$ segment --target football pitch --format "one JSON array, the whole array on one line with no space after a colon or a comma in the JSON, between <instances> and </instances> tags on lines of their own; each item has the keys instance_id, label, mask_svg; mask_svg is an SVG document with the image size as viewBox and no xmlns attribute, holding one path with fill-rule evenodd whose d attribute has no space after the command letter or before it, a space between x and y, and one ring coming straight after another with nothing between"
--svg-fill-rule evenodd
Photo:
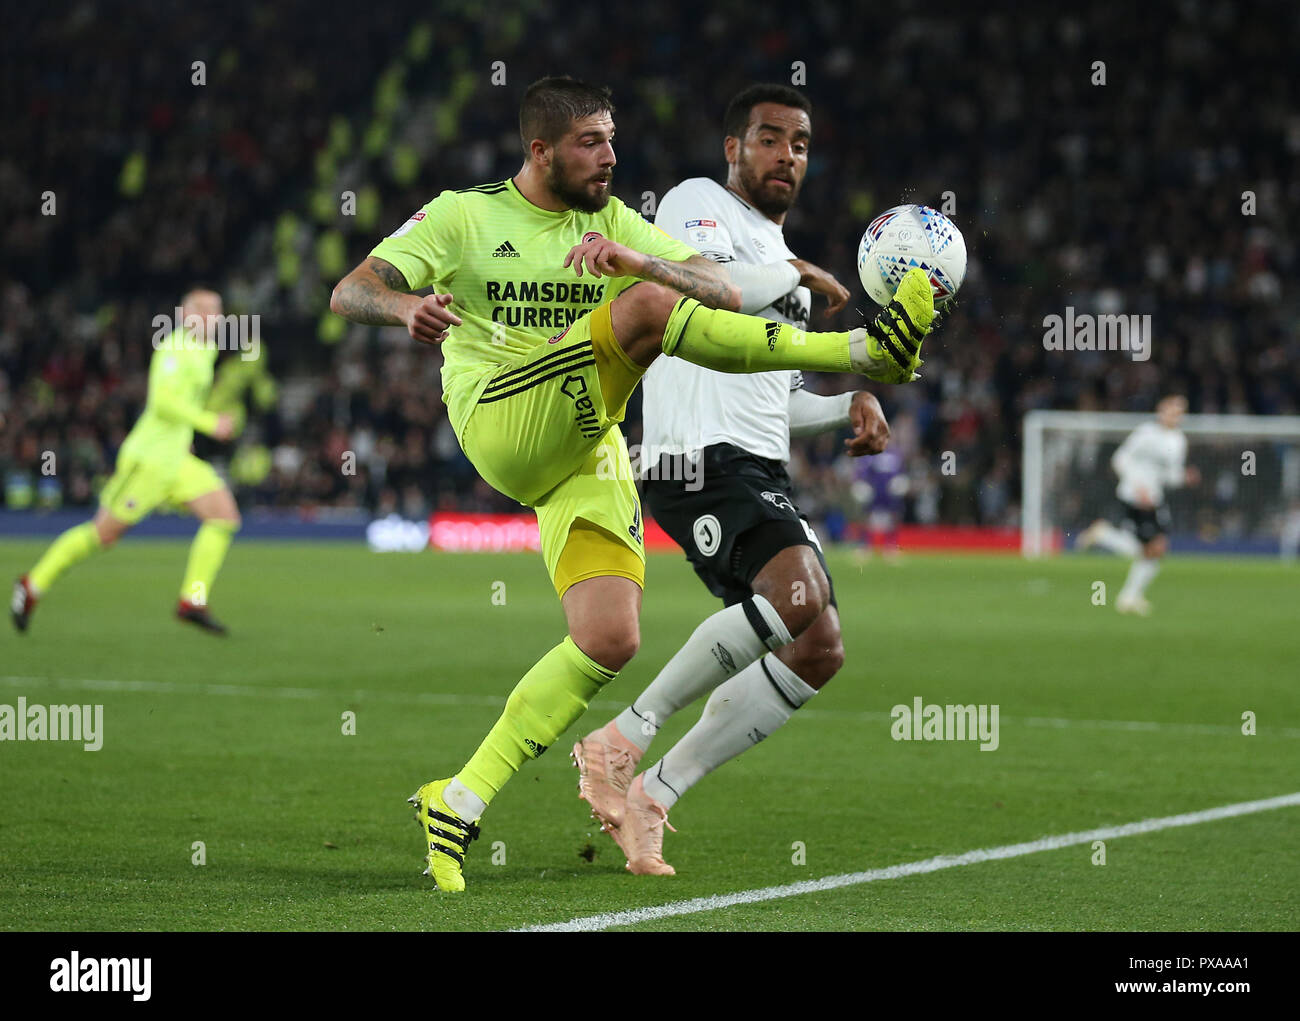
<instances>
[{"instance_id":1,"label":"football pitch","mask_svg":"<svg viewBox=\"0 0 1300 1021\"><path fill-rule=\"evenodd\" d=\"M37 609L29 634L0 636L0 705L102 704L102 749L54 740L0 742L0 928L27 930L489 930L544 926L657 930L1293 930L1300 926L1300 804L1246 805L1300 792L1299 569L1265 561L1171 558L1149 592L1157 611L1149 620L1120 616L1112 607L1127 565L1117 558L909 557L897 566L830 553L848 654L844 671L782 730L702 781L673 810L664 849L676 877L634 877L578 799L568 747L631 700L716 604L678 556L651 556L640 654L550 752L526 767L492 804L466 865L467 894L439 895L421 874L422 840L405 800L422 783L458 770L492 723L514 682L563 635L563 618L537 555L377 555L352 545L236 542L219 580L212 609L234 632L226 641L183 627L169 616L186 556L183 542L133 540L71 572ZM996 749L974 740L894 740L893 707L922 705L998 706ZM5 582L34 562L42 542L0 543ZM644 761L650 764L696 721L700 704L669 722ZM1094 605L1095 581L1106 583L1107 606ZM1162 819L1244 804L1230 813Z\"/></svg>"}]
</instances>

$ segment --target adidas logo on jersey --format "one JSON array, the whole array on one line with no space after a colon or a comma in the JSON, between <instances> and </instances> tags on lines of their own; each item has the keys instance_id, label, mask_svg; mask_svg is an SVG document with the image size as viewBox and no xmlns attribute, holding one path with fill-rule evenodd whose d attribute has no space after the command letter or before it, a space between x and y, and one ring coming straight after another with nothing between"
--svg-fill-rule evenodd
<instances>
[{"instance_id":1,"label":"adidas logo on jersey","mask_svg":"<svg viewBox=\"0 0 1300 1021\"><path fill-rule=\"evenodd\" d=\"M520 254L509 241L505 241L493 251L492 257L497 258L518 258L522 256Z\"/></svg>"}]
</instances>

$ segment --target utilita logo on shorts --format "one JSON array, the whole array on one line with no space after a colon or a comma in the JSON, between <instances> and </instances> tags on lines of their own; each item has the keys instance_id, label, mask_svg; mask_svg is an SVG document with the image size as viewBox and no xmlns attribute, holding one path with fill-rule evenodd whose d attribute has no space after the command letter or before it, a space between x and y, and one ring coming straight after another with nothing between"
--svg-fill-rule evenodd
<instances>
[{"instance_id":1,"label":"utilita logo on shorts","mask_svg":"<svg viewBox=\"0 0 1300 1021\"><path fill-rule=\"evenodd\" d=\"M588 438L595 438L601 434L593 401L589 395L585 378L579 375L572 375L567 377L561 387L561 391L575 402L575 422L581 434Z\"/></svg>"}]
</instances>

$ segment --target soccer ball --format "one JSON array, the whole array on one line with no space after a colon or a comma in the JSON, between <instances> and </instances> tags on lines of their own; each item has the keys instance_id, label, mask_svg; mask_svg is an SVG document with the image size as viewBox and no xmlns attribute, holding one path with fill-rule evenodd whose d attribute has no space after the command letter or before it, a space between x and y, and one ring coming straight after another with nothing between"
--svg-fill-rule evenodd
<instances>
[{"instance_id":1,"label":"soccer ball","mask_svg":"<svg viewBox=\"0 0 1300 1021\"><path fill-rule=\"evenodd\" d=\"M864 289L876 303L883 306L890 302L904 274L915 266L927 272L932 286L936 308L941 308L951 301L963 281L967 263L966 246L961 232L946 215L930 207L918 205L902 205L886 210L871 221L860 242L858 253L858 273Z\"/></svg>"}]
</instances>

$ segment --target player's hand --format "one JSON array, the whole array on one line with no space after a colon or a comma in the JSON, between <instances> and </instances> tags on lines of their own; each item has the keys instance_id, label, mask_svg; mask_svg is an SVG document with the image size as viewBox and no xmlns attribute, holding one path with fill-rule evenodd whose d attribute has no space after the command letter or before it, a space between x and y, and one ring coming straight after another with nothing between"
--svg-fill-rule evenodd
<instances>
[{"instance_id":1,"label":"player's hand","mask_svg":"<svg viewBox=\"0 0 1300 1021\"><path fill-rule=\"evenodd\" d=\"M594 277L639 276L646 263L645 255L593 232L591 238L573 247L567 255L563 264L566 269L572 265L577 276L581 277L585 268Z\"/></svg>"},{"instance_id":2,"label":"player's hand","mask_svg":"<svg viewBox=\"0 0 1300 1021\"><path fill-rule=\"evenodd\" d=\"M850 407L850 423L854 430L854 435L845 441L845 448L850 457L879 454L886 448L890 437L890 429L882 409L876 397L868 391L859 391L854 394Z\"/></svg>"},{"instance_id":3,"label":"player's hand","mask_svg":"<svg viewBox=\"0 0 1300 1021\"><path fill-rule=\"evenodd\" d=\"M805 260L796 259L791 262L800 271L800 284L809 288L812 292L825 295L829 301L824 314L828 316L837 312L846 305L850 297L850 292L828 272Z\"/></svg>"},{"instance_id":4,"label":"player's hand","mask_svg":"<svg viewBox=\"0 0 1300 1021\"><path fill-rule=\"evenodd\" d=\"M1194 487L1200 484L1202 477L1197 467L1193 465L1189 465L1185 467L1184 478L1184 484L1190 487Z\"/></svg>"},{"instance_id":5,"label":"player's hand","mask_svg":"<svg viewBox=\"0 0 1300 1021\"><path fill-rule=\"evenodd\" d=\"M1139 486L1135 494L1137 505L1140 509L1150 509L1154 507L1154 502L1148 490Z\"/></svg>"},{"instance_id":6,"label":"player's hand","mask_svg":"<svg viewBox=\"0 0 1300 1021\"><path fill-rule=\"evenodd\" d=\"M449 309L452 299L452 294L434 294L423 297L419 304L412 305L406 321L410 336L418 342L434 345L442 343L447 337L449 327L462 325L462 320Z\"/></svg>"},{"instance_id":7,"label":"player's hand","mask_svg":"<svg viewBox=\"0 0 1300 1021\"><path fill-rule=\"evenodd\" d=\"M230 413L226 412L218 413L218 418L212 434L213 439L222 442L229 441L234 436L235 430L235 425L234 416Z\"/></svg>"}]
</instances>

